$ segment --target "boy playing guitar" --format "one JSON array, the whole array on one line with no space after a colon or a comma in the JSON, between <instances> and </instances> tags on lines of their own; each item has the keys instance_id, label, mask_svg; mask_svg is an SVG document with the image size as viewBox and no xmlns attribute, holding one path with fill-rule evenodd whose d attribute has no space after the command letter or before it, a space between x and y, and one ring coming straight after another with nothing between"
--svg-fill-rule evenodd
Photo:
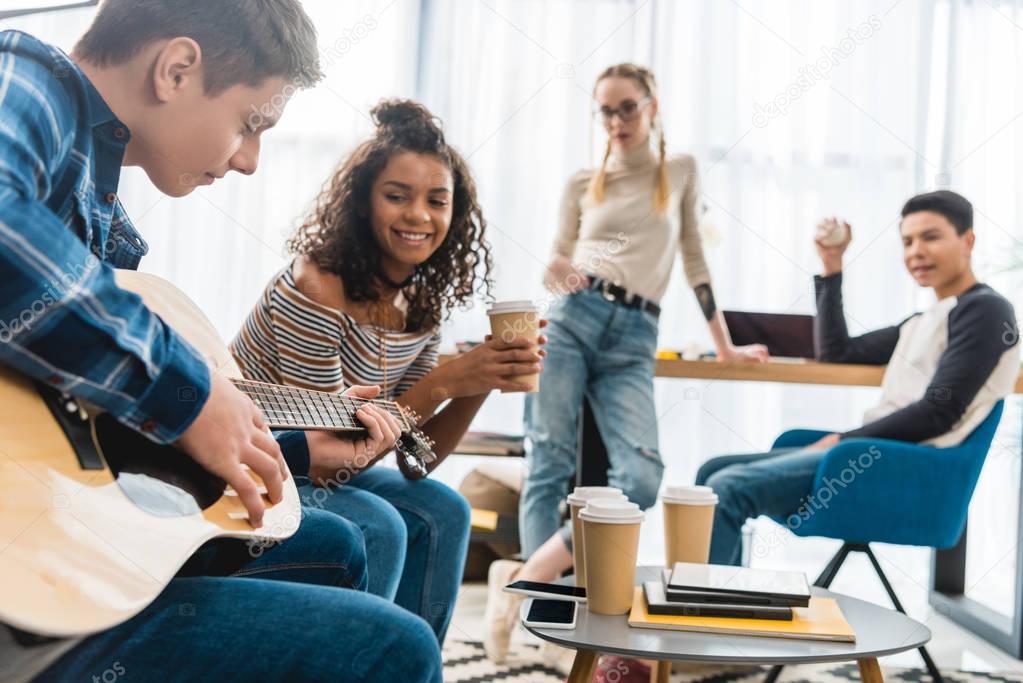
<instances>
[{"instance_id":1,"label":"boy playing guitar","mask_svg":"<svg viewBox=\"0 0 1023 683\"><path fill-rule=\"evenodd\" d=\"M393 446L400 428L392 415L368 403L356 414L369 435L361 442L304 438L298 431L272 437L258 408L226 378L210 372L204 359L135 295L117 286L113 269L135 269L147 249L116 198L120 166L141 166L161 192L179 198L234 171L248 175L256 172L261 134L275 124L290 94L320 79L315 29L296 0L104 0L90 29L70 55L14 30L0 33L0 282L0 365L102 409L153 442L174 444L236 491L253 526L261 525L265 501L248 470L260 476L271 504L279 502L290 473L305 476L310 464L344 463L356 452L381 452ZM359 531L339 516L309 509L294 537L253 559L233 540L206 545L148 608L125 623L82 640L44 640L0 625L0 680L84 680L122 671L145 680L368 680L440 681L440 656L427 624L387 602L357 591L365 586L365 556ZM355 396L373 398L376 388L357 388ZM5 561L3 550L14 538L0 538L0 565Z\"/></svg>"}]
</instances>

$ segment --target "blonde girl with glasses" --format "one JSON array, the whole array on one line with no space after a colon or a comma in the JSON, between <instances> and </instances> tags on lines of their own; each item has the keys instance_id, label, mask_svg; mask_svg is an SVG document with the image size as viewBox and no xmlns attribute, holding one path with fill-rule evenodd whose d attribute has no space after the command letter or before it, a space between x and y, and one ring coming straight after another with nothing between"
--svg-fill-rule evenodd
<instances>
[{"instance_id":1,"label":"blonde girl with glasses","mask_svg":"<svg viewBox=\"0 0 1023 683\"><path fill-rule=\"evenodd\" d=\"M716 307L699 234L699 186L696 162L691 155L668 155L653 72L644 67L628 63L611 66L599 75L594 91L595 115L609 136L600 167L575 173L568 181L561 204L560 224L544 283L559 298L549 313L547 359L538 394L526 396L525 431L531 446L520 508L520 534L525 565L503 560L491 566L485 645L492 660L504 660L518 605L500 589L512 579L551 581L572 566L570 527L562 524L559 506L575 473L579 418L584 398L589 400L610 462L609 485L622 489L629 499L646 509L655 503L663 471L658 445L653 379L660 304L679 250L688 283L693 288L706 319L720 361L762 362L768 358L765 346L734 347L722 314Z\"/></svg>"}]
</instances>

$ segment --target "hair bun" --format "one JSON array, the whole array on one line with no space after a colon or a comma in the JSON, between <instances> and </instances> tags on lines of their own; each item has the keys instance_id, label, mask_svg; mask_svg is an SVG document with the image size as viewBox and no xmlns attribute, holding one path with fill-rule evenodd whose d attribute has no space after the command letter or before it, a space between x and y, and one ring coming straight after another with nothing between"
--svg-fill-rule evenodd
<instances>
[{"instance_id":1,"label":"hair bun","mask_svg":"<svg viewBox=\"0 0 1023 683\"><path fill-rule=\"evenodd\" d=\"M372 108L371 113L379 134L389 136L401 145L413 148L432 148L444 145L444 137L439 121L423 104L410 100L391 99L382 101Z\"/></svg>"}]
</instances>

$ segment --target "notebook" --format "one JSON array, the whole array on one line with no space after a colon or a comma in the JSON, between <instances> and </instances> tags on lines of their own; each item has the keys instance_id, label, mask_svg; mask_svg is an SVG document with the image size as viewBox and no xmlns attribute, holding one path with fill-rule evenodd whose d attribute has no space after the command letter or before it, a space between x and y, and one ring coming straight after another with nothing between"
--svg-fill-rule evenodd
<instances>
[{"instance_id":1,"label":"notebook","mask_svg":"<svg viewBox=\"0 0 1023 683\"><path fill-rule=\"evenodd\" d=\"M692 602L669 600L665 594L664 584L660 581L647 581L643 585L648 613L652 615L707 616L718 616L723 617L780 620L792 620L792 608L734 603L720 603Z\"/></svg>"},{"instance_id":2,"label":"notebook","mask_svg":"<svg viewBox=\"0 0 1023 683\"><path fill-rule=\"evenodd\" d=\"M748 602L752 604L784 605L806 607L810 597L810 586L803 572L780 571L719 565L680 562L675 564L666 586L669 599L678 599L685 594L687 601L720 601L720 596L726 596L734 602ZM702 594L706 594L703 599L698 598Z\"/></svg>"},{"instance_id":3,"label":"notebook","mask_svg":"<svg viewBox=\"0 0 1023 683\"><path fill-rule=\"evenodd\" d=\"M734 604L778 608L804 607L808 606L809 598L801 599L794 599L774 598L766 596L758 596L740 595L718 592L696 591L686 591L669 588L671 569L662 569L662 584L666 599L673 602L682 603L715 605L716 604Z\"/></svg>"},{"instance_id":4,"label":"notebook","mask_svg":"<svg viewBox=\"0 0 1023 683\"><path fill-rule=\"evenodd\" d=\"M855 642L855 633L845 618L835 599L812 597L807 608L793 608L793 617L791 621L778 620L652 615L648 612L642 588L636 587L634 599L628 622L630 627L747 636L775 637L840 642Z\"/></svg>"}]
</instances>

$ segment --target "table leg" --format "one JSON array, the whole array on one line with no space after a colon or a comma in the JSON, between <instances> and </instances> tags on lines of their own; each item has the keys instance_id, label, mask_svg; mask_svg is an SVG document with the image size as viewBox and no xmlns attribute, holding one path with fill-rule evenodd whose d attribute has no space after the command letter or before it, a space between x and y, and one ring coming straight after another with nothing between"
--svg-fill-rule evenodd
<instances>
[{"instance_id":1,"label":"table leg","mask_svg":"<svg viewBox=\"0 0 1023 683\"><path fill-rule=\"evenodd\" d=\"M577 650L572 667L566 683L590 683L595 672L600 653L595 651L583 650Z\"/></svg>"},{"instance_id":2,"label":"table leg","mask_svg":"<svg viewBox=\"0 0 1023 683\"><path fill-rule=\"evenodd\" d=\"M859 669L861 676L862 683L883 683L883 678L879 664L876 658L867 658L858 660Z\"/></svg>"},{"instance_id":3,"label":"table leg","mask_svg":"<svg viewBox=\"0 0 1023 683\"><path fill-rule=\"evenodd\" d=\"M671 667L671 661L651 661L650 683L670 683Z\"/></svg>"}]
</instances>

